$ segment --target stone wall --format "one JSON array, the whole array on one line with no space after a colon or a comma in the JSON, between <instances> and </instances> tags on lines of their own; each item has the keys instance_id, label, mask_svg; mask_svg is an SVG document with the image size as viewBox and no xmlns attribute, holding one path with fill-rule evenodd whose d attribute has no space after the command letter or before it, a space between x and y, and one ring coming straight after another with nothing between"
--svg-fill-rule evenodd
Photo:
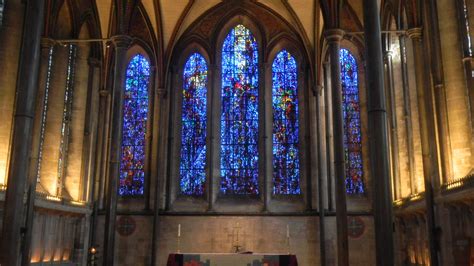
<instances>
[{"instance_id":1,"label":"stone wall","mask_svg":"<svg viewBox=\"0 0 474 266\"><path fill-rule=\"evenodd\" d=\"M296 254L300 266L312 266L320 264L319 217L309 216L187 216L164 215L159 217L159 238L157 248L157 265L166 265L168 254L178 251L178 226L181 225L181 236L179 250L183 253L233 253L233 245L236 241L235 234L236 226L240 227L239 242L243 251L251 251L255 253L288 253L288 247L286 237L287 224L290 232L290 252ZM116 265L125 266L132 266L147 265L151 260L152 216L127 215L133 219L135 226L133 233L127 236L116 233L115 258ZM349 238L349 245L351 266L359 266L375 265L375 253L373 223L372 218L366 217L360 217L366 226L363 235L357 238ZM326 243L327 265L336 265L336 226L335 217L326 217ZM103 216L101 216L97 226L96 236L98 240L103 238ZM118 216L118 220L125 216Z\"/></svg>"}]
</instances>

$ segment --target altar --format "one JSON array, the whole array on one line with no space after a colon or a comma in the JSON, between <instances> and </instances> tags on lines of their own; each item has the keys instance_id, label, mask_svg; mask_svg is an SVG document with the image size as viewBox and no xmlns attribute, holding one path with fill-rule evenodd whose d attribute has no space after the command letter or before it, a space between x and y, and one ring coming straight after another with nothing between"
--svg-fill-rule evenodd
<instances>
[{"instance_id":1,"label":"altar","mask_svg":"<svg viewBox=\"0 0 474 266\"><path fill-rule=\"evenodd\" d=\"M297 266L297 260L295 255L289 254L259 254L255 253L251 254L235 253L195 253L197 254L189 253L181 254L171 253L168 258L167 266Z\"/></svg>"}]
</instances>

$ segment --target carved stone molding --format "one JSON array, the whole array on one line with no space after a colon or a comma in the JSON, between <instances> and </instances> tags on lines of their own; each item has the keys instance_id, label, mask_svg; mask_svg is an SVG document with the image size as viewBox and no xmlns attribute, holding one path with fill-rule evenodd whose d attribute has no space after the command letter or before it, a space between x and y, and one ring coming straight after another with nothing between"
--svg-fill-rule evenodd
<instances>
[{"instance_id":1,"label":"carved stone molding","mask_svg":"<svg viewBox=\"0 0 474 266\"><path fill-rule=\"evenodd\" d=\"M128 48L132 42L133 38L127 35L115 35L110 38L115 47L120 48Z\"/></svg>"},{"instance_id":2,"label":"carved stone molding","mask_svg":"<svg viewBox=\"0 0 474 266\"><path fill-rule=\"evenodd\" d=\"M421 40L423 31L422 32L422 28L416 27L418 28L412 28L407 30L407 36L411 39L417 40Z\"/></svg>"},{"instance_id":3,"label":"carved stone molding","mask_svg":"<svg viewBox=\"0 0 474 266\"><path fill-rule=\"evenodd\" d=\"M345 34L344 30L340 29L328 29L330 30L325 30L324 33L325 38L328 42L329 44L334 43L340 43Z\"/></svg>"}]
</instances>

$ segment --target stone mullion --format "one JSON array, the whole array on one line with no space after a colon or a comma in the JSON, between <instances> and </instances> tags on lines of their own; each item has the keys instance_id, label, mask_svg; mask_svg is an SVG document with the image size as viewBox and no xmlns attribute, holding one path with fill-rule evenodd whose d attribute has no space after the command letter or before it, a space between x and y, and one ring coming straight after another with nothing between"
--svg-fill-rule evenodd
<instances>
[{"instance_id":1,"label":"stone mullion","mask_svg":"<svg viewBox=\"0 0 474 266\"><path fill-rule=\"evenodd\" d=\"M115 242L116 220L116 214L118 195L118 184L120 173L121 149L123 117L123 99L125 84L126 60L126 53L131 42L131 37L124 35L112 36L112 40L115 46L114 86L112 93L111 126L114 130L110 130L110 153L108 157L109 170L107 176L108 182L106 204L106 213L104 231L103 266L114 265L114 252Z\"/></svg>"},{"instance_id":2,"label":"stone mullion","mask_svg":"<svg viewBox=\"0 0 474 266\"><path fill-rule=\"evenodd\" d=\"M410 91L408 77L407 55L406 36L402 34L399 38L401 56L400 54L402 74L403 94L404 103L403 112L405 123L405 127L407 142L408 168L409 166L410 195L417 193L416 184L416 176L415 171L416 167L413 135L412 114L411 110Z\"/></svg>"},{"instance_id":3,"label":"stone mullion","mask_svg":"<svg viewBox=\"0 0 474 266\"><path fill-rule=\"evenodd\" d=\"M39 68L40 64L40 52L41 35L43 30L45 9L45 0L29 0L24 3L25 7L24 21L19 63L16 87L16 101L13 125L12 141L10 153L8 180L15 180L15 182L8 182L4 205L3 224L0 251L0 263L3 265L18 265L21 261L22 255L20 251L20 244L23 239L21 230L24 225L24 218L25 206L24 202L25 190L27 188L29 172L29 158L31 154L32 137L35 113L35 104L37 96Z\"/></svg>"},{"instance_id":4,"label":"stone mullion","mask_svg":"<svg viewBox=\"0 0 474 266\"><path fill-rule=\"evenodd\" d=\"M336 203L337 239L338 266L349 266L348 238L347 213L345 183L345 170L344 137L342 101L342 86L340 60L340 45L344 32L339 29L326 30L324 34L329 46L331 77L332 102L333 124L334 140L333 144L334 150L335 188Z\"/></svg>"},{"instance_id":5,"label":"stone mullion","mask_svg":"<svg viewBox=\"0 0 474 266\"><path fill-rule=\"evenodd\" d=\"M64 105L62 123L61 131L60 150L59 154L58 167L57 190L56 195L60 197L63 195L63 190L65 186L65 181L67 170L67 164L70 136L71 123L73 102L75 74L75 60L77 48L73 45L69 45L69 52L68 67L66 81L66 86L64 98Z\"/></svg>"}]
</instances>

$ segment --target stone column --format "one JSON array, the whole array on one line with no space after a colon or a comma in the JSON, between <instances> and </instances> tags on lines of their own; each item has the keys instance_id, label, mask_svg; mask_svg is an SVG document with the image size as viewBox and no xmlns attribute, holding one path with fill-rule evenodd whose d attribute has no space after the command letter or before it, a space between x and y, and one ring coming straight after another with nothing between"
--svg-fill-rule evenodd
<instances>
[{"instance_id":1,"label":"stone column","mask_svg":"<svg viewBox=\"0 0 474 266\"><path fill-rule=\"evenodd\" d=\"M151 265L157 265L157 251L159 236L159 220L160 202L161 194L159 189L160 185L158 178L155 183L155 190L154 201L153 208L154 206L153 226L153 230L151 250L151 258L152 262ZM155 93L157 101L155 105L158 105L161 111L161 105L164 100L167 91L163 88L157 88ZM160 118L162 113L160 110L158 114Z\"/></svg>"},{"instance_id":2,"label":"stone column","mask_svg":"<svg viewBox=\"0 0 474 266\"><path fill-rule=\"evenodd\" d=\"M433 112L431 87L428 85L426 69L425 68L426 64L425 60L429 61L425 53L425 47L423 43L422 32L422 28L414 28L407 31L408 36L412 39L413 43L417 92L421 141L423 162L423 170L425 191L425 195L427 223L427 228L429 241L430 259L432 266L437 266L438 262L437 253L434 235L435 229L434 205L432 179L436 174L437 160L434 148L434 144L429 141L436 139L432 135L434 131L434 123L432 115Z\"/></svg>"},{"instance_id":3,"label":"stone column","mask_svg":"<svg viewBox=\"0 0 474 266\"><path fill-rule=\"evenodd\" d=\"M152 132L154 117L154 111L149 111L146 126L146 130L145 139L146 137L145 146L145 165L144 169L145 173L145 179L144 184L145 188L144 193L145 203L144 210L150 210L151 194L153 190L151 188L151 176L152 154L152 144L153 136ZM155 91L156 71L157 70L156 66L150 66L149 85L147 89L148 93L149 110L155 110L154 109L154 105L159 103L154 101L155 97L155 93L150 93Z\"/></svg>"},{"instance_id":4,"label":"stone column","mask_svg":"<svg viewBox=\"0 0 474 266\"><path fill-rule=\"evenodd\" d=\"M390 117L389 116L390 138L391 164L391 172L393 176L393 182L394 180L393 188L395 200L401 198L401 185L399 171L399 154L398 137L397 114L395 98L395 90L393 69L392 52L387 50L384 54L385 70L386 83L387 101L389 113Z\"/></svg>"},{"instance_id":5,"label":"stone column","mask_svg":"<svg viewBox=\"0 0 474 266\"><path fill-rule=\"evenodd\" d=\"M94 200L97 200L97 209L104 209L105 190L105 186L106 164L108 151L107 146L108 134L108 130L110 102L110 91L106 89L101 89L99 92L100 99L99 100L99 112L98 125L97 148L97 163L95 181L96 185Z\"/></svg>"},{"instance_id":6,"label":"stone column","mask_svg":"<svg viewBox=\"0 0 474 266\"><path fill-rule=\"evenodd\" d=\"M110 130L110 153L108 157L109 170L107 178L108 182L106 204L105 209L106 213L104 231L103 266L114 265L115 228L116 224L116 213L118 194L118 184L120 172L121 149L122 131L123 97L125 85L126 55L128 48L131 42L131 37L124 35L118 35L111 38L115 48L114 85L112 92L111 124L112 130Z\"/></svg>"},{"instance_id":7,"label":"stone column","mask_svg":"<svg viewBox=\"0 0 474 266\"><path fill-rule=\"evenodd\" d=\"M314 94L316 103L315 113L317 122L317 137L316 142L317 150L318 180L317 184L318 188L318 201L319 223L320 255L320 261L321 265L326 265L326 257L325 234L325 197L326 195L324 190L327 186L324 179L323 170L323 152L325 152L324 139L323 140L324 133L322 130L323 119L321 116L322 110L321 106L324 99L322 96L325 87L318 85ZM326 174L327 177L327 171Z\"/></svg>"},{"instance_id":8,"label":"stone column","mask_svg":"<svg viewBox=\"0 0 474 266\"><path fill-rule=\"evenodd\" d=\"M376 265L394 265L393 225L392 208L392 204L388 150L389 145L387 131L387 116L385 102L385 97L383 73L383 61L379 12L377 0L365 0L363 3L365 42L367 62L367 81L368 101L368 126L370 134L369 142L370 154L370 166L372 177L373 206L374 212L375 235L376 257Z\"/></svg>"},{"instance_id":9,"label":"stone column","mask_svg":"<svg viewBox=\"0 0 474 266\"><path fill-rule=\"evenodd\" d=\"M410 90L408 76L407 56L406 35L399 35L400 50L400 54L402 77L403 90L404 108L403 106L404 111L403 111L405 123L405 128L407 140L407 149L409 168L410 194L416 193L415 178L415 156L413 138L413 133L412 118L411 109Z\"/></svg>"},{"instance_id":10,"label":"stone column","mask_svg":"<svg viewBox=\"0 0 474 266\"><path fill-rule=\"evenodd\" d=\"M97 246L97 238L96 234L98 210L103 208L105 169L106 169L107 143L106 139L107 133L107 112L109 105L108 97L110 94L108 90L103 89L99 91L98 121L97 124L97 137L95 159L95 173L93 179L93 183L90 195L89 196L93 207L90 224L90 238L89 240L90 246Z\"/></svg>"},{"instance_id":11,"label":"stone column","mask_svg":"<svg viewBox=\"0 0 474 266\"><path fill-rule=\"evenodd\" d=\"M84 162L82 167L82 171L83 181L82 179L83 188L80 194L82 196L82 200L90 202L94 199L95 183L93 178L94 176L95 162L96 164L95 156L97 152L98 130L98 117L101 115L98 111L99 93L101 66L101 60L91 57L88 60L89 72L88 87L85 116L84 137L83 152L82 157Z\"/></svg>"},{"instance_id":12,"label":"stone column","mask_svg":"<svg viewBox=\"0 0 474 266\"><path fill-rule=\"evenodd\" d=\"M44 128L46 120L46 116L48 107L48 97L50 80L52 73L51 69L54 49L54 43L49 39L43 39L41 43L41 61L39 83L39 90L38 92L35 110L35 118L33 124L32 143L29 174L27 192L27 210L25 222L25 231L24 242L22 248L22 264L27 264L30 260L30 252L32 237L34 212L34 208L36 189L36 185L38 181L38 170L41 157L44 134Z\"/></svg>"},{"instance_id":13,"label":"stone column","mask_svg":"<svg viewBox=\"0 0 474 266\"><path fill-rule=\"evenodd\" d=\"M331 84L329 78L330 80L330 66L329 62L324 62L323 66L324 70L324 99L326 111L325 112L325 124L326 146L326 156L327 178L327 185L328 209L333 212L334 208L334 199L333 186L334 181L333 174L334 170L333 159L333 142L332 119L332 106L330 98L331 98L331 92L330 88Z\"/></svg>"},{"instance_id":14,"label":"stone column","mask_svg":"<svg viewBox=\"0 0 474 266\"><path fill-rule=\"evenodd\" d=\"M22 239L23 215L25 211L24 197L28 179L29 159L31 152L33 123L35 112L35 104L37 96L40 55L41 36L44 24L45 0L27 0L26 4L23 28L23 35L22 39L17 81L17 101L15 107L14 121L13 129L8 178L9 181L6 193L3 221L3 230L1 239L0 260L1 265L17 266L21 262L20 245Z\"/></svg>"},{"instance_id":15,"label":"stone column","mask_svg":"<svg viewBox=\"0 0 474 266\"><path fill-rule=\"evenodd\" d=\"M164 141L162 145L164 151L160 154L164 157L163 164L165 165L163 172L163 179L165 182L165 210L167 211L171 210L171 204L174 202L177 195L176 191L179 191L179 185L173 181L172 176L174 172L170 165L171 160L167 158L173 153L172 143L175 143L175 133L169 125L174 120L176 109L181 107L175 105L172 101L176 102L177 93L170 93L167 102L167 109L162 110L161 116L162 122L161 126L162 128L163 136L162 140ZM170 71L168 81L167 87L171 91L174 89L181 91L179 84L179 72L176 66L171 66L169 70ZM179 174L175 175L179 178ZM160 101L163 103L166 101ZM161 107L165 109L165 106ZM180 141L180 136L178 137Z\"/></svg>"},{"instance_id":16,"label":"stone column","mask_svg":"<svg viewBox=\"0 0 474 266\"><path fill-rule=\"evenodd\" d=\"M441 167L441 180L437 179L432 180L433 184L437 189L440 185L440 181L444 183L450 181L453 177L453 171L451 143L451 138L449 130L449 125L446 92L444 77L444 73L441 46L440 34L438 22L438 12L437 5L435 0L428 0L425 2L426 8L424 22L424 28L429 28L429 40L431 54L427 57L431 59L431 74L434 87L434 91L436 128L438 135L438 145L440 160L439 164Z\"/></svg>"},{"instance_id":17,"label":"stone column","mask_svg":"<svg viewBox=\"0 0 474 266\"><path fill-rule=\"evenodd\" d=\"M347 219L346 192L345 187L345 170L344 137L342 102L342 86L341 79L340 56L340 45L344 32L339 29L331 29L324 32L325 37L328 43L330 58L332 101L333 125L334 140L333 144L334 148L335 192L336 198L336 210L337 232L337 242L338 266L349 266Z\"/></svg>"}]
</instances>

